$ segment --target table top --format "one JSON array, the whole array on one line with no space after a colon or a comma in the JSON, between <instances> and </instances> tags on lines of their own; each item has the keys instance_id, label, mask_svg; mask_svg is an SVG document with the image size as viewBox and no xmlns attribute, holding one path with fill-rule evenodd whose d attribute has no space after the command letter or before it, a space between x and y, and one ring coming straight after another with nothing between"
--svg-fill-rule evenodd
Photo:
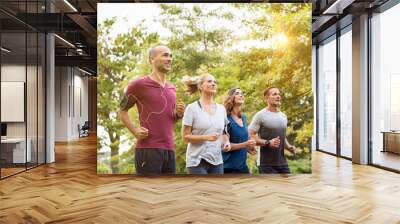
<instances>
[{"instance_id":1,"label":"table top","mask_svg":"<svg viewBox=\"0 0 400 224\"><path fill-rule=\"evenodd\" d=\"M385 133L396 134L400 134L400 131L398 130L393 130L389 131L381 131L381 133Z\"/></svg>"},{"instance_id":2,"label":"table top","mask_svg":"<svg viewBox=\"0 0 400 224\"><path fill-rule=\"evenodd\" d=\"M25 138L4 138L6 139L1 139L1 143L15 143L24 142L25 140ZM28 137L28 141L30 140Z\"/></svg>"}]
</instances>

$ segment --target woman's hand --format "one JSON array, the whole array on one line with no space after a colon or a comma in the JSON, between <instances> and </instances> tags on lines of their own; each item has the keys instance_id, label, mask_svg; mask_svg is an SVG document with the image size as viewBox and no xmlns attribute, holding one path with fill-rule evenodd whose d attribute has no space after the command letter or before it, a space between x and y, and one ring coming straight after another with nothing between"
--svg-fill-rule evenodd
<instances>
[{"instance_id":1,"label":"woman's hand","mask_svg":"<svg viewBox=\"0 0 400 224\"><path fill-rule=\"evenodd\" d=\"M231 149L231 145L229 141L228 141L226 142L222 145L223 152L224 151L225 152L229 152Z\"/></svg>"},{"instance_id":2,"label":"woman's hand","mask_svg":"<svg viewBox=\"0 0 400 224\"><path fill-rule=\"evenodd\" d=\"M252 139L249 140L245 143L247 148L252 148L256 146L256 141Z\"/></svg>"},{"instance_id":3,"label":"woman's hand","mask_svg":"<svg viewBox=\"0 0 400 224\"><path fill-rule=\"evenodd\" d=\"M249 147L248 146L247 151L250 155L254 155L253 156L257 154L257 151L255 147Z\"/></svg>"},{"instance_id":4,"label":"woman's hand","mask_svg":"<svg viewBox=\"0 0 400 224\"><path fill-rule=\"evenodd\" d=\"M219 138L220 134L209 134L211 135L206 135L205 138L206 141L215 141Z\"/></svg>"}]
</instances>

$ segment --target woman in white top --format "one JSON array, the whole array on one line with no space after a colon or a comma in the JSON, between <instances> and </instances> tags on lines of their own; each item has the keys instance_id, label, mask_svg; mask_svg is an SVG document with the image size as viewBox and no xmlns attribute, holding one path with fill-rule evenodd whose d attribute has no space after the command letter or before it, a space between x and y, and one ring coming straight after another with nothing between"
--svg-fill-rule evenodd
<instances>
[{"instance_id":1,"label":"woman in white top","mask_svg":"<svg viewBox=\"0 0 400 224\"><path fill-rule=\"evenodd\" d=\"M188 143L186 155L186 165L189 174L223 174L223 160L221 150L230 150L230 143L225 131L228 122L224 106L219 104L213 100L217 90L217 83L213 75L209 74L204 74L199 77L184 80L183 82L187 85L189 93L194 93L199 90L201 95L199 100L192 103L187 106L183 117L182 130L182 136L185 142Z\"/></svg>"}]
</instances>

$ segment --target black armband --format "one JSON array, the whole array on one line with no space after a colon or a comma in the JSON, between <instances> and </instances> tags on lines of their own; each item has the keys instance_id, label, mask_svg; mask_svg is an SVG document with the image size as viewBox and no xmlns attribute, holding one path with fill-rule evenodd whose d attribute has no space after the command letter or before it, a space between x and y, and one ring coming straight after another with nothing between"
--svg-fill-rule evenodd
<instances>
[{"instance_id":1,"label":"black armband","mask_svg":"<svg viewBox=\"0 0 400 224\"><path fill-rule=\"evenodd\" d=\"M134 106L135 102L130 95L128 96L126 96L125 93L120 101L119 107L120 105L120 110L128 111L130 108Z\"/></svg>"}]
</instances>

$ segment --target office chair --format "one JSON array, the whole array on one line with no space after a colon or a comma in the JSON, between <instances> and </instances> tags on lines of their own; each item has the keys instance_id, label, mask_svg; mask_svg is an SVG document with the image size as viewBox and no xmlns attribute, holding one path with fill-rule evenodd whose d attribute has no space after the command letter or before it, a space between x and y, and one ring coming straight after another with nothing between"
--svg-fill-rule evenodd
<instances>
[{"instance_id":1,"label":"office chair","mask_svg":"<svg viewBox=\"0 0 400 224\"><path fill-rule=\"evenodd\" d=\"M85 121L84 125L83 126L79 128L79 124L78 126L79 130L79 138L82 137L87 137L89 135L88 131L89 133L90 126L89 121Z\"/></svg>"}]
</instances>

